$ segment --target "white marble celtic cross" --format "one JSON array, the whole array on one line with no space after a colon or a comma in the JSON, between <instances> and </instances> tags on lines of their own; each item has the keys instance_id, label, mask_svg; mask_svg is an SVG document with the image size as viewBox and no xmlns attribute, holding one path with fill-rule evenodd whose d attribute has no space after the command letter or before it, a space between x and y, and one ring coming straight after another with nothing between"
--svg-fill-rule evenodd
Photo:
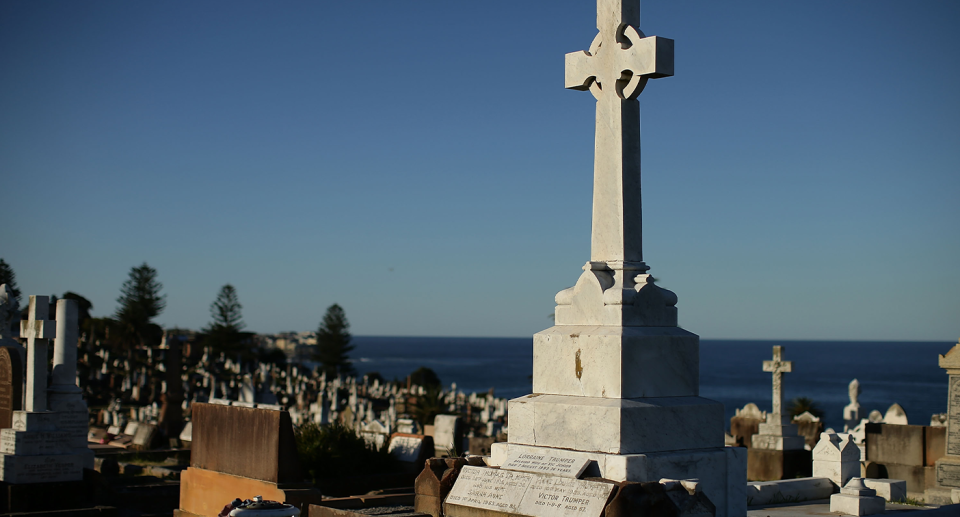
<instances>
[{"instance_id":1,"label":"white marble celtic cross","mask_svg":"<svg viewBox=\"0 0 960 517\"><path fill-rule=\"evenodd\" d=\"M649 269L643 262L642 253L640 162L640 121L638 97L649 78L673 76L673 40L653 36L645 37L638 29L640 18L639 0L597 0L597 27L599 32L588 50L566 54L565 63L565 88L591 91L596 99L595 167L591 249L591 262L605 264L609 269L643 272Z\"/></svg>"},{"instance_id":2,"label":"white marble celtic cross","mask_svg":"<svg viewBox=\"0 0 960 517\"><path fill-rule=\"evenodd\" d=\"M773 346L773 360L767 360L763 361L763 372L772 372L773 394L773 409L772 413L778 416L782 415L783 391L782 374L792 372L792 361L783 361L782 356L784 347L780 346Z\"/></svg>"},{"instance_id":3,"label":"white marble celtic cross","mask_svg":"<svg viewBox=\"0 0 960 517\"><path fill-rule=\"evenodd\" d=\"M45 411L47 399L47 375L48 341L56 337L56 320L47 320L49 312L49 300L47 296L40 296L30 295L29 302L28 321L21 321L20 337L27 340L27 375L25 409L34 412Z\"/></svg>"}]
</instances>

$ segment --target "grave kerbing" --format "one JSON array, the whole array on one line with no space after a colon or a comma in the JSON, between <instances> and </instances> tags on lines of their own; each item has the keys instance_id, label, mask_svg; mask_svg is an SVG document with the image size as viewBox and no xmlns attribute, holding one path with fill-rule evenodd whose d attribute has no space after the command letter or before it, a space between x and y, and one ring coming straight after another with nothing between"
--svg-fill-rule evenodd
<instances>
[{"instance_id":1,"label":"grave kerbing","mask_svg":"<svg viewBox=\"0 0 960 517\"><path fill-rule=\"evenodd\" d=\"M590 91L596 99L595 146L592 225L590 258L575 285L556 294L555 326L534 335L533 394L509 401L509 442L491 445L491 464L499 466L516 455L548 453L561 449L568 455L591 462L584 476L598 476L614 481L656 482L661 478L686 479L699 477L702 493L715 504L717 517L740 516L746 514L746 450L724 447L723 405L699 396L699 337L677 326L677 295L657 285L643 259L640 196L640 126L638 97L650 79L673 76L673 40L653 36L647 37L639 30L640 8L638 0L598 0L596 25L599 32L588 50L566 54L565 87Z\"/></svg>"}]
</instances>

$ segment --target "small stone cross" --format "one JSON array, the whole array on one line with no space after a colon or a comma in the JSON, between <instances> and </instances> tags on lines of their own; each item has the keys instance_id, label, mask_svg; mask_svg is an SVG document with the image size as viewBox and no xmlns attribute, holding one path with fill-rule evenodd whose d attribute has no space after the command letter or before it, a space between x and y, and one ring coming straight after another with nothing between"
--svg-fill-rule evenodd
<instances>
[{"instance_id":1,"label":"small stone cross","mask_svg":"<svg viewBox=\"0 0 960 517\"><path fill-rule=\"evenodd\" d=\"M46 410L46 405L48 345L49 340L56 337L56 320L47 320L49 312L49 300L47 296L30 295L29 302L28 321L21 321L21 328L20 337L27 340L27 380L25 410L37 412Z\"/></svg>"},{"instance_id":2,"label":"small stone cross","mask_svg":"<svg viewBox=\"0 0 960 517\"><path fill-rule=\"evenodd\" d=\"M772 372L773 392L773 409L772 413L778 416L782 415L783 395L783 385L782 374L792 372L792 361L783 361L782 358L784 347L780 346L773 346L773 360L767 360L763 361L763 372Z\"/></svg>"},{"instance_id":3,"label":"small stone cross","mask_svg":"<svg viewBox=\"0 0 960 517\"><path fill-rule=\"evenodd\" d=\"M643 272L649 269L643 262L642 253L640 166L640 119L638 97L649 78L673 76L673 40L656 37L645 37L638 29L640 18L639 0L597 0L597 27L599 31L588 51L569 53L565 59L565 88L591 91L597 100L596 116L593 213L592 219L591 262L604 263L611 269Z\"/></svg>"}]
</instances>

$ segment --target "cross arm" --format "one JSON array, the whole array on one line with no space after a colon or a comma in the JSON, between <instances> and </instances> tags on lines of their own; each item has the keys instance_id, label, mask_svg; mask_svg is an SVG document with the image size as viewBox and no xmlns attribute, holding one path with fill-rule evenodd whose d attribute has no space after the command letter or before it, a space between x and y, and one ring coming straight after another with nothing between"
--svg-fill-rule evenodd
<instances>
[{"instance_id":1,"label":"cross arm","mask_svg":"<svg viewBox=\"0 0 960 517\"><path fill-rule=\"evenodd\" d=\"M763 362L763 372L784 373L792 373L792 361L786 361L782 362L776 361L770 361L768 360Z\"/></svg>"},{"instance_id":2,"label":"cross arm","mask_svg":"<svg viewBox=\"0 0 960 517\"><path fill-rule=\"evenodd\" d=\"M629 55L629 62L634 75L650 78L670 77L674 75L674 40L656 36L642 37L632 26L626 26L625 35L633 44L627 51Z\"/></svg>"},{"instance_id":3,"label":"cross arm","mask_svg":"<svg viewBox=\"0 0 960 517\"><path fill-rule=\"evenodd\" d=\"M39 339L54 339L56 336L56 320L35 320L33 321L21 321L21 326L20 337L28 339L30 338Z\"/></svg>"},{"instance_id":4,"label":"cross arm","mask_svg":"<svg viewBox=\"0 0 960 517\"><path fill-rule=\"evenodd\" d=\"M577 51L565 55L565 88L584 91L589 89L589 87L595 78L595 73L591 70L592 68L589 61L592 56L586 51Z\"/></svg>"}]
</instances>

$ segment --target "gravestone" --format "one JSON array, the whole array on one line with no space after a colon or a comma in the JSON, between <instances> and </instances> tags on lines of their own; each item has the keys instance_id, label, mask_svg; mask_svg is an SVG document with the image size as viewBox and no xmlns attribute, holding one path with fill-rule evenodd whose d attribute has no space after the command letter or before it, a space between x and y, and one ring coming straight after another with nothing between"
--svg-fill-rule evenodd
<instances>
[{"instance_id":1,"label":"gravestone","mask_svg":"<svg viewBox=\"0 0 960 517\"><path fill-rule=\"evenodd\" d=\"M26 382L26 410L12 411L11 428L0 430L0 481L12 484L21 484L78 481L83 478L83 470L86 458L81 454L71 415L47 410L47 341L55 336L59 326L55 321L47 319L49 305L47 296L30 296L28 312L30 319L21 322L21 335L27 339L28 368ZM87 430L85 425L80 439L86 446ZM60 300L69 303L75 308L76 304L71 300Z\"/></svg>"},{"instance_id":2,"label":"gravestone","mask_svg":"<svg viewBox=\"0 0 960 517\"><path fill-rule=\"evenodd\" d=\"M884 415L883 422L887 424L904 425L909 425L908 418L904 409L898 404L894 402L888 409Z\"/></svg>"},{"instance_id":3,"label":"gravestone","mask_svg":"<svg viewBox=\"0 0 960 517\"><path fill-rule=\"evenodd\" d=\"M215 404L193 403L192 407L191 454L190 466L180 474L180 507L174 515L185 517L218 514L225 503L239 497L244 500L261 494L264 499L290 503L300 507L311 502L320 503L321 493L309 483L304 483L303 474L297 453L293 429L289 413L282 411Z\"/></svg>"},{"instance_id":4,"label":"gravestone","mask_svg":"<svg viewBox=\"0 0 960 517\"><path fill-rule=\"evenodd\" d=\"M926 500L939 502L941 504L950 504L946 501L955 502L951 494L955 494L960 498L960 342L951 348L946 354L939 356L939 365L948 376L947 416L944 450L945 454L935 462L936 476L936 482L934 486L926 490Z\"/></svg>"},{"instance_id":5,"label":"gravestone","mask_svg":"<svg viewBox=\"0 0 960 517\"><path fill-rule=\"evenodd\" d=\"M861 392L861 388L857 379L853 379L848 386L848 392L850 403L843 408L844 429L846 433L859 425L861 420L861 408L858 399Z\"/></svg>"},{"instance_id":6,"label":"gravestone","mask_svg":"<svg viewBox=\"0 0 960 517\"><path fill-rule=\"evenodd\" d=\"M759 432L759 425L765 422L766 417L766 413L761 411L757 405L753 403L748 403L741 409L739 408L735 410L735 414L730 421L730 433L737 445L749 448L752 447L752 436Z\"/></svg>"},{"instance_id":7,"label":"gravestone","mask_svg":"<svg viewBox=\"0 0 960 517\"><path fill-rule=\"evenodd\" d=\"M82 397L82 391L77 384L77 354L79 338L78 309L76 301L67 299L57 300L56 311L56 334L54 345L51 384L47 390L48 406L50 410L58 413L59 430L67 433L71 452L82 457L85 468L94 469L94 452L88 448L87 436L90 422L88 407Z\"/></svg>"},{"instance_id":8,"label":"gravestone","mask_svg":"<svg viewBox=\"0 0 960 517\"><path fill-rule=\"evenodd\" d=\"M434 456L433 438L425 435L421 435L404 433L395 433L391 436L388 448L388 452L398 460L415 466L414 468L419 469L426 459Z\"/></svg>"},{"instance_id":9,"label":"gravestone","mask_svg":"<svg viewBox=\"0 0 960 517\"><path fill-rule=\"evenodd\" d=\"M434 422L434 444L437 455L455 457L460 455L463 451L463 438L462 423L460 417L455 415L436 415Z\"/></svg>"},{"instance_id":10,"label":"gravestone","mask_svg":"<svg viewBox=\"0 0 960 517\"><path fill-rule=\"evenodd\" d=\"M805 448L813 449L819 441L821 433L824 431L824 425L820 418L807 411L804 412L792 418L792 423L796 425L798 430L798 435L804 438Z\"/></svg>"},{"instance_id":11,"label":"gravestone","mask_svg":"<svg viewBox=\"0 0 960 517\"><path fill-rule=\"evenodd\" d=\"M23 386L23 369L20 352L16 349L3 346L0 350L0 429L11 428L13 411L22 410Z\"/></svg>"},{"instance_id":12,"label":"gravestone","mask_svg":"<svg viewBox=\"0 0 960 517\"><path fill-rule=\"evenodd\" d=\"M509 442L492 444L490 464L497 467L518 454L549 454L559 450L591 462L584 476L598 476L614 481L656 481L662 478L700 478L703 492L716 506L719 517L744 515L746 510L744 449L724 447L723 404L699 396L699 337L677 326L677 295L657 285L642 254L639 96L650 79L673 76L673 41L655 36L646 37L639 29L640 11L639 0L597 0L597 34L588 50L565 55L565 88L590 92L596 101L592 222L590 256L574 286L556 294L555 326L534 335L533 352L533 394L509 401ZM561 484L572 480L551 475ZM518 479L537 474L517 473Z\"/></svg>"},{"instance_id":13,"label":"gravestone","mask_svg":"<svg viewBox=\"0 0 960 517\"><path fill-rule=\"evenodd\" d=\"M860 463L860 449L852 440L849 435L841 435L834 433L822 433L819 441L813 451L813 477L829 478L838 488L845 486L850 479L860 475L861 468Z\"/></svg>"},{"instance_id":14,"label":"gravestone","mask_svg":"<svg viewBox=\"0 0 960 517\"><path fill-rule=\"evenodd\" d=\"M784 346L773 346L773 359L763 361L763 371L772 373L772 411L766 415L766 421L758 425L758 434L752 435L752 445L748 453L747 478L752 481L769 481L795 478L799 476L808 476L812 473L811 452L804 449L804 437L798 435L798 426L792 423L789 415L785 414L783 406L783 374L792 372L792 362L783 359Z\"/></svg>"}]
</instances>

